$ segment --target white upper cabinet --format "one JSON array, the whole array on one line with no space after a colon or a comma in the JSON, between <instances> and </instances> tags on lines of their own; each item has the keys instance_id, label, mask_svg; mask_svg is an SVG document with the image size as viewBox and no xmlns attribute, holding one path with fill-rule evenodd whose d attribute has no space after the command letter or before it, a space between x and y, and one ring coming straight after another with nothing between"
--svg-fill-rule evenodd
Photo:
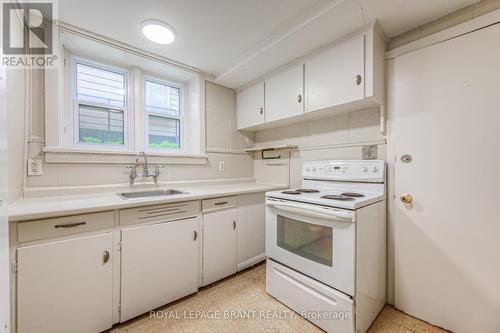
<instances>
[{"instance_id":1,"label":"white upper cabinet","mask_svg":"<svg viewBox=\"0 0 500 333\"><path fill-rule=\"evenodd\" d=\"M303 64L299 64L277 75L272 77L265 81L266 115L265 123L288 118L304 114L304 71Z\"/></svg>"},{"instance_id":2,"label":"white upper cabinet","mask_svg":"<svg viewBox=\"0 0 500 333\"><path fill-rule=\"evenodd\" d=\"M250 87L238 92L237 97L237 125L238 129L245 129L256 125L263 124L265 120L264 86L264 82L261 82Z\"/></svg>"},{"instance_id":3,"label":"white upper cabinet","mask_svg":"<svg viewBox=\"0 0 500 333\"><path fill-rule=\"evenodd\" d=\"M337 47L332 48L316 56L311 58L305 62L305 84L307 88L306 97L306 112L314 111L332 107L363 99L365 96L364 72L365 62L364 58L365 52L365 36L362 35Z\"/></svg>"},{"instance_id":4,"label":"white upper cabinet","mask_svg":"<svg viewBox=\"0 0 500 333\"><path fill-rule=\"evenodd\" d=\"M305 57L299 62L279 73L266 77L265 84L261 83L238 92L238 129L257 130L287 124L312 118L317 119L347 112L384 105L385 90L384 69L385 42L373 25ZM254 111L264 104L265 99L265 117Z\"/></svg>"}]
</instances>

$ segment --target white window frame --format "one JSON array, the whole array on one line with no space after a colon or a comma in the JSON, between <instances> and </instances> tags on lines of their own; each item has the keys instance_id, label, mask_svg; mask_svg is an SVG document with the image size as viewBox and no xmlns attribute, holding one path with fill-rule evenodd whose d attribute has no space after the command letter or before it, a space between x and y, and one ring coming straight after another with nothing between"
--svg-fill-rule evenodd
<instances>
[{"instance_id":1,"label":"white window frame","mask_svg":"<svg viewBox=\"0 0 500 333\"><path fill-rule=\"evenodd\" d=\"M208 163L205 133L205 76L199 69L122 43L59 22L53 27L59 31L54 41L61 55L60 70L45 69L43 80L45 84L44 95L45 114L44 118L45 140L43 151L46 163L132 164L138 152L146 150L142 84L143 76L149 75L154 78L160 78L170 83L181 83L183 110L183 126L181 130L184 134L181 145L184 149L163 150L154 148L148 151L148 160L154 163L187 165ZM78 58L86 62L111 69L127 72L127 111L124 116L124 146L100 144L75 144L74 136L74 108L73 91L74 79L72 57ZM91 48L87 47L90 40Z\"/></svg>"},{"instance_id":2,"label":"white window frame","mask_svg":"<svg viewBox=\"0 0 500 333\"><path fill-rule=\"evenodd\" d=\"M149 152L168 153L182 153L186 151L186 146L188 134L186 130L185 119L185 89L183 85L179 83L163 79L149 75L144 75L141 82L142 86L142 108L144 123L144 149ZM178 88L180 92L179 101L179 109L180 115L179 117L166 115L154 112L150 112L146 110L146 81L168 86ZM149 116L151 115L169 119L178 119L180 122L180 148L149 148Z\"/></svg>"},{"instance_id":3,"label":"white window frame","mask_svg":"<svg viewBox=\"0 0 500 333\"><path fill-rule=\"evenodd\" d=\"M70 117L72 131L71 140L71 144L73 147L90 149L95 150L110 150L127 151L131 149L130 138L129 112L131 112L130 103L131 98L130 93L130 70L75 55L71 55L71 64L69 76L71 83L71 105L72 111ZM125 92L124 97L124 107L115 106L111 106L104 104L94 102L82 101L78 100L77 91L77 64L81 64L116 73L124 76L124 86ZM111 110L123 111L123 121L124 141L123 145L103 144L96 144L79 142L79 106L82 105L99 108L105 108Z\"/></svg>"}]
</instances>

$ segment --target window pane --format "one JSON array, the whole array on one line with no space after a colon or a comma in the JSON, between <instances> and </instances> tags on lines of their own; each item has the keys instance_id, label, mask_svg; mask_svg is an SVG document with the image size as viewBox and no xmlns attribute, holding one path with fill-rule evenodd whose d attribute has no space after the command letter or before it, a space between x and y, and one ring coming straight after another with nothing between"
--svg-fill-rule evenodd
<instances>
[{"instance_id":1,"label":"window pane","mask_svg":"<svg viewBox=\"0 0 500 333\"><path fill-rule=\"evenodd\" d=\"M180 117L180 90L179 88L153 82L146 80L145 85L145 108L147 112L151 112Z\"/></svg>"},{"instance_id":2,"label":"window pane","mask_svg":"<svg viewBox=\"0 0 500 333\"><path fill-rule=\"evenodd\" d=\"M149 148L162 148L160 149L176 148L176 149L180 148L180 120L167 118L158 116L149 115Z\"/></svg>"},{"instance_id":3,"label":"window pane","mask_svg":"<svg viewBox=\"0 0 500 333\"><path fill-rule=\"evenodd\" d=\"M105 104L111 106L125 107L125 75L111 71L102 69L79 63L77 63L77 100Z\"/></svg>"},{"instance_id":4,"label":"window pane","mask_svg":"<svg viewBox=\"0 0 500 333\"><path fill-rule=\"evenodd\" d=\"M94 107L83 105L79 105L79 142L82 143L98 144L119 145L124 145L124 116L123 111L112 110L104 108Z\"/></svg>"}]
</instances>

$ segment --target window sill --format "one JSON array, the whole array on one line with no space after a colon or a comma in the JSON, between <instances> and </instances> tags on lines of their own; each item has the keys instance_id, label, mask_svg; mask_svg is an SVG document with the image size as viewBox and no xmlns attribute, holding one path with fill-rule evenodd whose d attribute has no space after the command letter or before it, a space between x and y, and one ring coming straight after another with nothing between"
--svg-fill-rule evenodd
<instances>
[{"instance_id":1,"label":"window sill","mask_svg":"<svg viewBox=\"0 0 500 333\"><path fill-rule=\"evenodd\" d=\"M130 151L116 151L96 150L73 148L58 148L44 147L45 163L52 163L81 164L131 164L135 163L135 159L138 152ZM151 164L188 165L203 165L208 163L208 156L204 154L161 153L147 152L148 162Z\"/></svg>"}]
</instances>

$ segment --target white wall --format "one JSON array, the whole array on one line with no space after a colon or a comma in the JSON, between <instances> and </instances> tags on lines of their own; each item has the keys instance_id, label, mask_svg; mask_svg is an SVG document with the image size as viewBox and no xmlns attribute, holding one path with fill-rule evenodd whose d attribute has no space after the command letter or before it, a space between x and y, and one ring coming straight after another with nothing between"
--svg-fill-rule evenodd
<instances>
[{"instance_id":1,"label":"white wall","mask_svg":"<svg viewBox=\"0 0 500 333\"><path fill-rule=\"evenodd\" d=\"M11 201L16 199L20 196L24 172L24 138L25 116L26 92L25 89L25 71L21 69L8 69L6 74L7 114L7 137L8 145L7 149L8 157L8 200Z\"/></svg>"},{"instance_id":2,"label":"white wall","mask_svg":"<svg viewBox=\"0 0 500 333\"><path fill-rule=\"evenodd\" d=\"M236 127L236 92L232 89L227 88L208 81L206 81L206 94L207 98L206 105L207 137L207 150L214 152L228 152L241 153L243 149L253 147L255 134L251 132L246 133L238 131Z\"/></svg>"},{"instance_id":3,"label":"white wall","mask_svg":"<svg viewBox=\"0 0 500 333\"><path fill-rule=\"evenodd\" d=\"M9 264L9 236L7 216L7 205L8 193L7 174L8 170L7 149L7 132L6 97L6 82L5 68L0 65L0 332L7 333L10 319L10 299L9 292L10 286L9 279L10 275Z\"/></svg>"}]
</instances>

